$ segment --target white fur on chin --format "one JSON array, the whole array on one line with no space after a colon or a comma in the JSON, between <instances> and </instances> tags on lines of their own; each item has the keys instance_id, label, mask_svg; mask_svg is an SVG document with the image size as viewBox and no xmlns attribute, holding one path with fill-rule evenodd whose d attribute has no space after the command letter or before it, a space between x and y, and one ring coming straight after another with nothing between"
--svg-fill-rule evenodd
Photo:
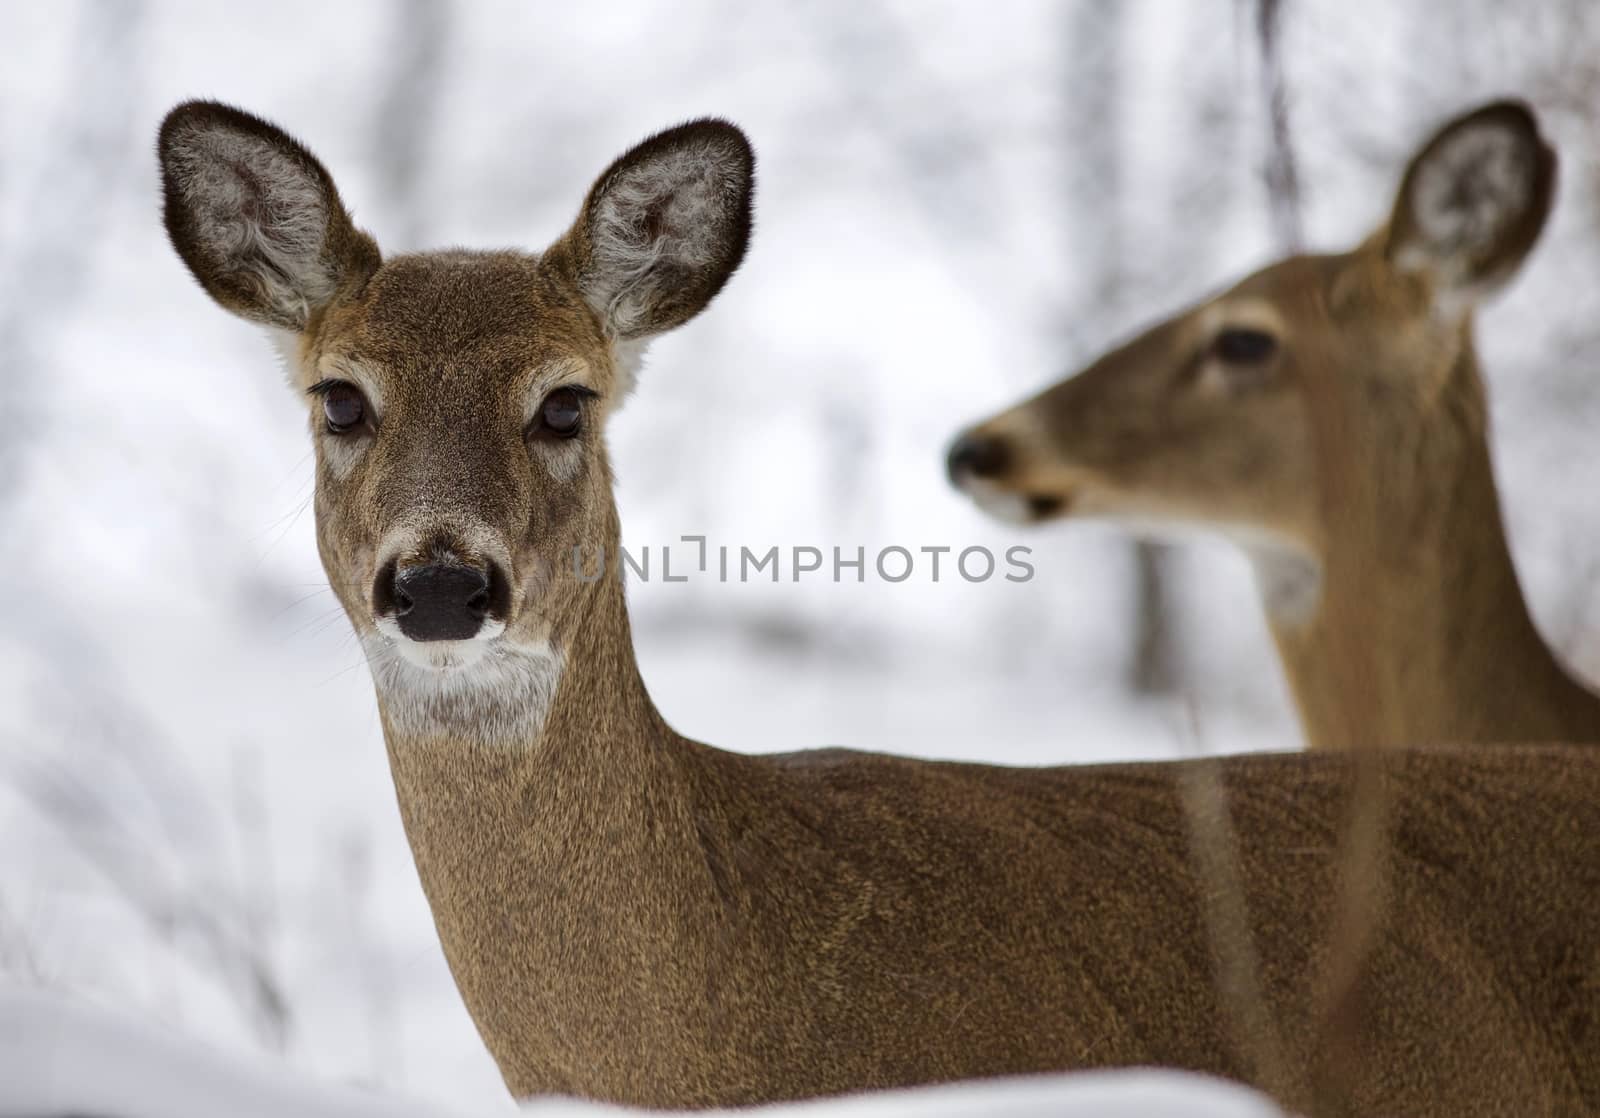
<instances>
[{"instance_id":1,"label":"white fur on chin","mask_svg":"<svg viewBox=\"0 0 1600 1118\"><path fill-rule=\"evenodd\" d=\"M1021 525L1031 525L1037 520L1027 499L1020 494L978 478L962 477L957 484L958 490L970 498L981 511L1003 522Z\"/></svg>"},{"instance_id":2,"label":"white fur on chin","mask_svg":"<svg viewBox=\"0 0 1600 1118\"><path fill-rule=\"evenodd\" d=\"M451 737L504 746L532 745L539 737L559 683L563 664L560 656L547 642L515 643L501 638L504 624L493 621L479 637L466 641L416 642L402 636L393 620L384 618L361 638L388 727L402 739Z\"/></svg>"}]
</instances>

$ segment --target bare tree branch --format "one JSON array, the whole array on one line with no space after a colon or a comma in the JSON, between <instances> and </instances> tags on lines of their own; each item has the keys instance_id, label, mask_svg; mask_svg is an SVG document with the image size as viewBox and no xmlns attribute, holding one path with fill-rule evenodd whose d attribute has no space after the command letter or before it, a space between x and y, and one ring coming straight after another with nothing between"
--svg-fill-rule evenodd
<instances>
[{"instance_id":1,"label":"bare tree branch","mask_svg":"<svg viewBox=\"0 0 1600 1118\"><path fill-rule=\"evenodd\" d=\"M435 117L434 109L441 96L451 28L451 8L444 0L402 0L391 7L392 17L387 79L377 112L375 161L380 185L388 195L399 223L391 236L407 249L419 247L425 235L425 210L419 188Z\"/></svg>"},{"instance_id":2,"label":"bare tree branch","mask_svg":"<svg viewBox=\"0 0 1600 1118\"><path fill-rule=\"evenodd\" d=\"M39 385L48 382L40 367L48 362L49 345L40 341L76 296L100 243L97 234L115 194L107 185L119 178L114 166L131 130L134 96L143 55L137 44L146 14L142 0L89 0L80 7L74 41L72 96L62 100L57 117L46 131L49 147L34 176L24 209L29 216L14 244L0 246L8 265L0 274L11 281L0 294L0 497L15 487L24 449L39 434L44 412L38 398Z\"/></svg>"},{"instance_id":3,"label":"bare tree branch","mask_svg":"<svg viewBox=\"0 0 1600 1118\"><path fill-rule=\"evenodd\" d=\"M1293 146L1281 51L1281 0L1256 0L1256 25L1261 91L1268 118L1268 153L1264 171L1265 180L1277 243L1284 252L1299 252L1303 244L1301 188Z\"/></svg>"}]
</instances>

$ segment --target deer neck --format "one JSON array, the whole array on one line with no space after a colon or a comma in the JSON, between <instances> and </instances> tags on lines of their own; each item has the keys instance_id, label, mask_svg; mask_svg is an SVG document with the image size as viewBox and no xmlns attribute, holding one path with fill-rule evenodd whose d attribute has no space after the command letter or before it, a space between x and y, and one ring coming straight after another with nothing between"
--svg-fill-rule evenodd
<instances>
[{"instance_id":1,"label":"deer neck","mask_svg":"<svg viewBox=\"0 0 1600 1118\"><path fill-rule=\"evenodd\" d=\"M445 952L467 1006L504 1073L520 1077L535 1062L545 1087L579 1073L560 1045L570 1041L580 1050L589 1025L611 1037L630 1028L650 996L639 984L668 981L692 958L691 914L705 907L708 881L692 815L695 765L703 750L673 733L652 705L636 667L619 571L578 589L578 601L556 628L548 670L560 674L553 682L503 689L523 703L548 703L534 714L466 709L456 723L440 715L429 728L400 713L401 696L378 690L387 746L404 824ZM525 736L490 736L485 727L525 726ZM608 557L618 555L614 510L606 543ZM560 1037L551 1033L550 1021L562 1022Z\"/></svg>"},{"instance_id":2,"label":"deer neck","mask_svg":"<svg viewBox=\"0 0 1600 1118\"><path fill-rule=\"evenodd\" d=\"M1600 739L1600 702L1571 678L1542 639L1529 613L1505 536L1487 440L1487 408L1477 363L1469 339L1463 345L1437 397L1422 404L1439 412L1391 437L1378 431L1358 454L1339 455L1333 468L1360 473L1342 478L1317 575L1314 606L1298 614L1272 613L1274 635L1313 747L1384 746L1452 742Z\"/></svg>"}]
</instances>

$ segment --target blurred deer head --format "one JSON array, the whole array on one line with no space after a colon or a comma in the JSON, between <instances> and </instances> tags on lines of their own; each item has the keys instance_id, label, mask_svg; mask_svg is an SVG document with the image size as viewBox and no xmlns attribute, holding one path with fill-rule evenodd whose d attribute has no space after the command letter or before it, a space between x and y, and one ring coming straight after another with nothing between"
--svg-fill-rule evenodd
<instances>
[{"instance_id":1,"label":"blurred deer head","mask_svg":"<svg viewBox=\"0 0 1600 1118\"><path fill-rule=\"evenodd\" d=\"M1292 558L1305 569L1320 569L1331 543L1319 492L1311 409L1315 400L1342 400L1348 421L1362 426L1360 444L1414 449L1443 438L1483 441L1484 401L1471 343L1471 310L1514 275L1539 236L1551 205L1555 160L1525 106L1502 101L1453 120L1423 146L1405 173L1389 221L1350 253L1283 259L1106 354L1072 377L961 434L950 450L947 469L954 484L994 514L1026 522L1076 515L1200 524L1231 534L1255 551ZM1388 472L1382 484L1420 490L1449 483L1427 454L1412 454L1412 467ZM1276 603L1303 612L1307 600Z\"/></svg>"},{"instance_id":2,"label":"blurred deer head","mask_svg":"<svg viewBox=\"0 0 1600 1118\"><path fill-rule=\"evenodd\" d=\"M1472 337L1472 310L1513 276L1530 253L1551 211L1556 162L1525 105L1500 101L1453 120L1423 145L1404 174L1388 222L1348 254L1285 258L1099 359L1079 374L966 431L950 449L948 467L953 483L994 513L1025 521L1099 515L1146 525L1199 524L1233 537L1251 557L1270 626L1311 746L1332 747L1539 740L1600 741L1600 702L1546 645L1528 610L1505 537L1488 440L1488 408Z\"/></svg>"}]
</instances>

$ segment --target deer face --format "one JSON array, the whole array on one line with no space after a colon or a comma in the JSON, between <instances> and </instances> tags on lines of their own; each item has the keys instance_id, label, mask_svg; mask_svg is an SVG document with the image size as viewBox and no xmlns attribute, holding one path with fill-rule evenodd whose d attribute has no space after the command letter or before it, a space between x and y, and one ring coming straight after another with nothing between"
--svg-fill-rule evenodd
<instances>
[{"instance_id":1,"label":"deer face","mask_svg":"<svg viewBox=\"0 0 1600 1118\"><path fill-rule=\"evenodd\" d=\"M1426 426L1481 417L1481 407L1444 407L1468 337L1469 309L1514 273L1538 236L1550 205L1555 161L1525 107L1500 102L1450 123L1420 150L1403 180L1391 220L1354 252L1336 256L1297 256L1272 265L1094 362L1075 376L964 432L950 449L949 470L953 483L995 514L1030 522L1074 514L1201 524L1317 560L1326 544L1318 496L1314 429L1322 402L1339 400L1350 421L1368 425L1367 444L1416 446ZM1454 388L1480 392L1475 381Z\"/></svg>"},{"instance_id":2,"label":"deer face","mask_svg":"<svg viewBox=\"0 0 1600 1118\"><path fill-rule=\"evenodd\" d=\"M375 664L390 672L443 676L493 669L509 659L555 655L583 591L573 572L573 549L611 547L617 533L603 425L629 390L647 339L692 318L711 300L743 258L750 226L753 156L741 132L724 122L700 121L659 134L622 156L595 182L573 227L543 254L444 252L382 258L372 238L354 228L326 171L307 150L270 124L219 104L189 102L168 115L160 139L168 233L199 283L224 307L272 329L288 359L290 380L305 401L317 462L315 508L320 552L327 574Z\"/></svg>"},{"instance_id":3,"label":"deer face","mask_svg":"<svg viewBox=\"0 0 1600 1118\"><path fill-rule=\"evenodd\" d=\"M1109 516L1151 521L1208 520L1239 523L1290 535L1304 535L1295 496L1310 480L1305 416L1297 391L1296 349L1318 341L1291 330L1289 288L1314 288L1319 270L1314 262L1296 260L1269 269L1230 292L1154 328L1097 360L1078 374L965 432L950 450L951 480L986 510L1011 520L1036 521L1065 516Z\"/></svg>"},{"instance_id":4,"label":"deer face","mask_svg":"<svg viewBox=\"0 0 1600 1118\"><path fill-rule=\"evenodd\" d=\"M400 257L381 265L357 293L322 317L315 331L296 341L295 376L306 399L317 457L316 505L319 547L327 571L356 626L419 667L448 670L472 665L498 640L535 645L545 643L562 607L550 597L561 592L573 547L603 539L610 498L602 431L607 412L625 390L610 346L585 304L549 277L538 260L513 254L459 254Z\"/></svg>"}]
</instances>

